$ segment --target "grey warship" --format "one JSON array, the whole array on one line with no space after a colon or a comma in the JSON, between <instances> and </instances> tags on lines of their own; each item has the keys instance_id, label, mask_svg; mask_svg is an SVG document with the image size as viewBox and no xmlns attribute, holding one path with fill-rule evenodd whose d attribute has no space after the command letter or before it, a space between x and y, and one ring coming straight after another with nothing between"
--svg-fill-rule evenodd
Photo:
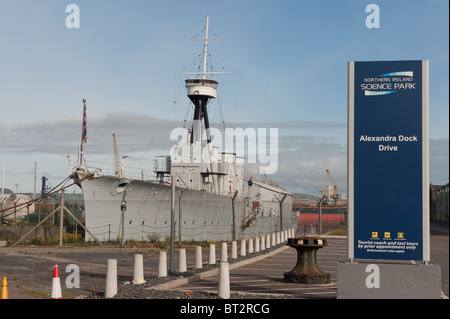
<instances>
[{"instance_id":1,"label":"grey warship","mask_svg":"<svg viewBox=\"0 0 450 319\"><path fill-rule=\"evenodd\" d=\"M110 240L110 232L104 227L119 229L120 236L126 240L148 240L153 236L163 238L171 234L171 212L175 211L175 236L177 240L210 241L227 241L253 238L293 228L297 230L299 217L292 213L292 194L270 181L254 181L250 178L244 178L244 161L233 153L220 152L213 146L209 135L208 102L217 97L218 81L206 77L214 72L206 72L206 59L208 47L208 18L207 16L204 43L203 62L203 72L198 72L197 77L184 80L188 97L195 106L193 124L188 136L175 144L168 156L157 156L154 162L154 171L157 177L155 181L125 178L120 171L113 175L105 175L101 169L90 171L78 164L74 177L83 191L86 226L92 234L86 234L86 240L98 239L104 241ZM201 140L206 135L206 141Z\"/></svg>"}]
</instances>

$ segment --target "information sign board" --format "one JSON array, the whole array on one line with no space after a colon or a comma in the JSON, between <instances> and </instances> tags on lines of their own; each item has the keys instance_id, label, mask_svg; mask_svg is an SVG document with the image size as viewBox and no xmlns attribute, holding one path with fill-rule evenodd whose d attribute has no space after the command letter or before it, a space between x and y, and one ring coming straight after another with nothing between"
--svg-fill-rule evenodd
<instances>
[{"instance_id":1,"label":"information sign board","mask_svg":"<svg viewBox=\"0 0 450 319\"><path fill-rule=\"evenodd\" d=\"M429 156L428 133L428 60L412 61L349 62L348 109L348 257L359 259L420 260L429 261Z\"/></svg>"}]
</instances>

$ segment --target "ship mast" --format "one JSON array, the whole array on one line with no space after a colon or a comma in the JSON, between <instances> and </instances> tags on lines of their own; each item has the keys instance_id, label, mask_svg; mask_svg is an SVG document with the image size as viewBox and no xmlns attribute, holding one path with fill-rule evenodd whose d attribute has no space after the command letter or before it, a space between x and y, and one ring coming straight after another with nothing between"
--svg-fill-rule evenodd
<instances>
[{"instance_id":1,"label":"ship mast","mask_svg":"<svg viewBox=\"0 0 450 319\"><path fill-rule=\"evenodd\" d=\"M202 78L205 79L206 79L206 67L207 57L208 37L209 21L209 17L207 14L206 18L206 22L205 39L204 47L203 60L203 71Z\"/></svg>"},{"instance_id":2,"label":"ship mast","mask_svg":"<svg viewBox=\"0 0 450 319\"><path fill-rule=\"evenodd\" d=\"M208 51L208 40L217 40L221 38L208 38L209 24L209 17L207 14L206 19L206 23L205 38L193 39L191 40L204 40L203 57L203 70L199 73L178 73L181 74L192 74L201 75L201 78L193 78L185 80L185 84L187 89L187 95L195 106L194 113L192 131L190 142L192 144L201 143L201 128L202 120L204 120L206 133L207 133L207 142L210 143L211 139L209 131L209 121L207 109L207 105L210 100L217 97L217 90L218 82L215 80L206 78L207 74L212 75L222 73L230 73L228 72L207 72L206 68Z\"/></svg>"},{"instance_id":3,"label":"ship mast","mask_svg":"<svg viewBox=\"0 0 450 319\"><path fill-rule=\"evenodd\" d=\"M206 15L206 26L204 38L196 38L191 40L199 40L203 41L203 57L198 60L199 69L192 73L177 73L180 74L189 74L193 76L185 80L185 85L187 89L187 95L195 107L193 117L192 130L187 144L176 144L174 149L171 151L170 174L177 177L174 182L185 186L189 189L202 190L218 194L227 195L231 188L235 189L236 167L232 168L235 164L235 154L230 154L224 160L224 155L217 152L219 148L212 145L212 137L209 131L210 127L209 122L207 106L210 100L217 98L217 91L218 83L212 76L216 74L230 72L213 72L212 67L207 69L208 45L210 40L217 40L220 38L210 38L209 21L209 17ZM207 144L202 146L202 137L203 129L205 129ZM209 161L203 157L207 154Z\"/></svg>"}]
</instances>

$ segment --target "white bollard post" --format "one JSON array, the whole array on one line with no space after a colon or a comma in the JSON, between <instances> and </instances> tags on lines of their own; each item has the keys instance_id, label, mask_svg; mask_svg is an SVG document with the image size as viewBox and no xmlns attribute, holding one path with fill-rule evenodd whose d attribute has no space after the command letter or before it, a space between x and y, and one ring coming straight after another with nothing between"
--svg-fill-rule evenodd
<instances>
[{"instance_id":1,"label":"white bollard post","mask_svg":"<svg viewBox=\"0 0 450 319\"><path fill-rule=\"evenodd\" d=\"M261 245L260 250L263 251L264 251L266 247L265 246L266 241L265 236L262 236L261 239Z\"/></svg>"},{"instance_id":2,"label":"white bollard post","mask_svg":"<svg viewBox=\"0 0 450 319\"><path fill-rule=\"evenodd\" d=\"M216 263L215 246L215 244L210 244L209 249L209 264L211 265Z\"/></svg>"},{"instance_id":3,"label":"white bollard post","mask_svg":"<svg viewBox=\"0 0 450 319\"><path fill-rule=\"evenodd\" d=\"M253 254L254 251L253 246L253 238L249 238L248 245L248 250L249 254Z\"/></svg>"},{"instance_id":4,"label":"white bollard post","mask_svg":"<svg viewBox=\"0 0 450 319\"><path fill-rule=\"evenodd\" d=\"M276 232L276 243L278 246L281 242L280 232Z\"/></svg>"},{"instance_id":5,"label":"white bollard post","mask_svg":"<svg viewBox=\"0 0 450 319\"><path fill-rule=\"evenodd\" d=\"M280 236L280 243L283 243L285 240L285 231L283 231L285 230L281 231Z\"/></svg>"},{"instance_id":6,"label":"white bollard post","mask_svg":"<svg viewBox=\"0 0 450 319\"><path fill-rule=\"evenodd\" d=\"M196 246L195 249L195 268L198 269L202 268L202 247L200 246Z\"/></svg>"},{"instance_id":7,"label":"white bollard post","mask_svg":"<svg viewBox=\"0 0 450 319\"><path fill-rule=\"evenodd\" d=\"M224 299L229 299L230 297L230 291L229 270L229 264L226 262L220 262L219 271L219 276L218 293L218 297Z\"/></svg>"},{"instance_id":8,"label":"white bollard post","mask_svg":"<svg viewBox=\"0 0 450 319\"><path fill-rule=\"evenodd\" d=\"M240 256L246 256L246 240L242 239L244 240L241 240L240 251Z\"/></svg>"},{"instance_id":9,"label":"white bollard post","mask_svg":"<svg viewBox=\"0 0 450 319\"><path fill-rule=\"evenodd\" d=\"M258 237L256 237L255 242L255 253L261 252L260 251L260 238Z\"/></svg>"},{"instance_id":10,"label":"white bollard post","mask_svg":"<svg viewBox=\"0 0 450 319\"><path fill-rule=\"evenodd\" d=\"M141 254L135 254L134 265L134 272L132 284L140 284L145 283L143 269L143 255Z\"/></svg>"},{"instance_id":11,"label":"white bollard post","mask_svg":"<svg viewBox=\"0 0 450 319\"><path fill-rule=\"evenodd\" d=\"M271 247L270 242L270 234L267 234L266 239L266 249L269 249Z\"/></svg>"},{"instance_id":12,"label":"white bollard post","mask_svg":"<svg viewBox=\"0 0 450 319\"><path fill-rule=\"evenodd\" d=\"M186 249L182 248L180 249L179 250L179 272L185 272L187 271L186 256Z\"/></svg>"},{"instance_id":13,"label":"white bollard post","mask_svg":"<svg viewBox=\"0 0 450 319\"><path fill-rule=\"evenodd\" d=\"M276 233L272 233L271 244L272 246L276 246Z\"/></svg>"},{"instance_id":14,"label":"white bollard post","mask_svg":"<svg viewBox=\"0 0 450 319\"><path fill-rule=\"evenodd\" d=\"M107 268L106 283L105 294L105 298L110 298L116 295L117 293L117 260L115 259L108 259Z\"/></svg>"},{"instance_id":15,"label":"white bollard post","mask_svg":"<svg viewBox=\"0 0 450 319\"><path fill-rule=\"evenodd\" d=\"M227 262L227 242L222 242L221 245L221 261L223 262Z\"/></svg>"},{"instance_id":16,"label":"white bollard post","mask_svg":"<svg viewBox=\"0 0 450 319\"><path fill-rule=\"evenodd\" d=\"M231 257L232 259L236 259L237 257L237 243L236 241L232 241L231 252Z\"/></svg>"},{"instance_id":17,"label":"white bollard post","mask_svg":"<svg viewBox=\"0 0 450 319\"><path fill-rule=\"evenodd\" d=\"M167 275L167 252L165 251L160 251L159 254L159 262L158 273L158 277L166 277Z\"/></svg>"}]
</instances>

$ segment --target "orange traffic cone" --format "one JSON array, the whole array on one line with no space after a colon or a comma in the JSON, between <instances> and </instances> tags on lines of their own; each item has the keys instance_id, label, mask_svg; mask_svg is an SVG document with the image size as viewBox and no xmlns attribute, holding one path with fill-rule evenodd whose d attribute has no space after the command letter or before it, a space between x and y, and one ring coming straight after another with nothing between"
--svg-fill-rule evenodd
<instances>
[{"instance_id":1,"label":"orange traffic cone","mask_svg":"<svg viewBox=\"0 0 450 319\"><path fill-rule=\"evenodd\" d=\"M51 299L62 299L62 295L60 281L59 273L59 269L57 264L56 263L53 269L52 292L51 290Z\"/></svg>"},{"instance_id":2,"label":"orange traffic cone","mask_svg":"<svg viewBox=\"0 0 450 319\"><path fill-rule=\"evenodd\" d=\"M5 277L3 277L1 292L1 296L0 299L8 299L8 295L7 282L7 278Z\"/></svg>"}]
</instances>

